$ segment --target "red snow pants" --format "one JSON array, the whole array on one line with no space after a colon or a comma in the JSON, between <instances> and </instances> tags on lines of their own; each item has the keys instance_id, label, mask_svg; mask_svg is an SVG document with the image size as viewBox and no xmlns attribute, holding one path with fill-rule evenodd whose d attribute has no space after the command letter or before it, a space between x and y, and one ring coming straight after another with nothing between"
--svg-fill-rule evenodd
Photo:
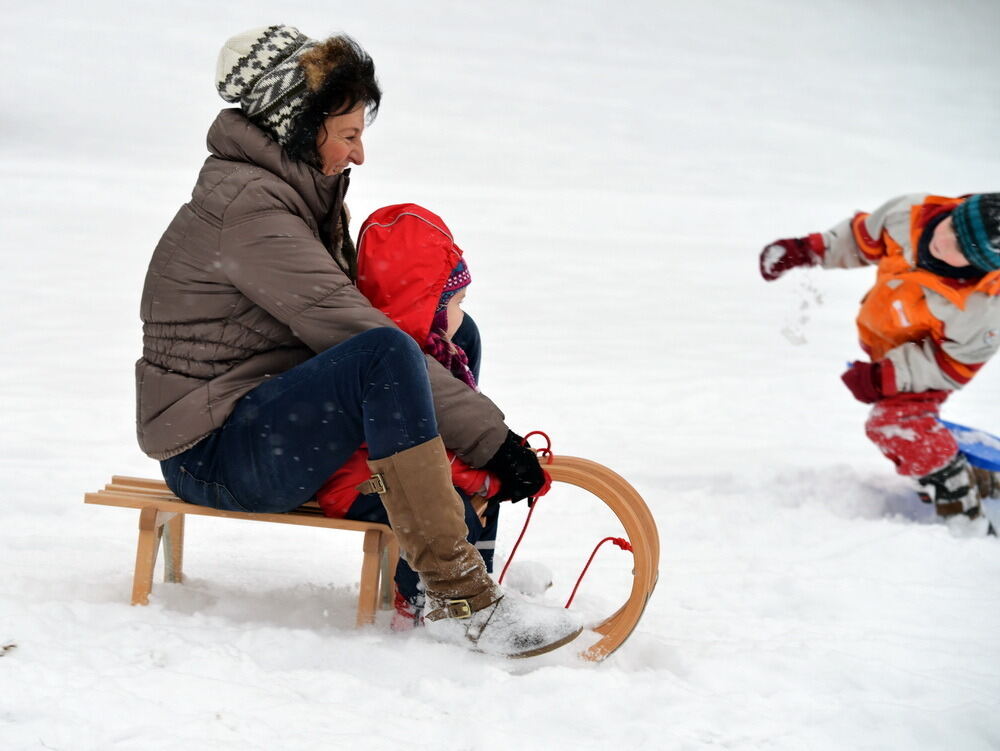
<instances>
[{"instance_id":1,"label":"red snow pants","mask_svg":"<svg viewBox=\"0 0 1000 751\"><path fill-rule=\"evenodd\" d=\"M913 477L922 477L945 466L958 451L958 445L950 433L937 419L940 406L950 395L951 391L928 391L917 393L903 393L876 401L865 426L867 435L896 466L898 474Z\"/></svg>"}]
</instances>

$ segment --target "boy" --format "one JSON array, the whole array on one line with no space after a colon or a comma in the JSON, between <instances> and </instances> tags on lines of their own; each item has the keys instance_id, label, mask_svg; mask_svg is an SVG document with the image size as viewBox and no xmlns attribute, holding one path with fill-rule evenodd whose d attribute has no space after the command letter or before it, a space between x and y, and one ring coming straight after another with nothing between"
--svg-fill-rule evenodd
<instances>
[{"instance_id":1,"label":"boy","mask_svg":"<svg viewBox=\"0 0 1000 751\"><path fill-rule=\"evenodd\" d=\"M856 399L874 405L865 427L867 435L895 465L899 474L917 479L921 499L932 504L943 518L980 519L981 498L1000 497L1000 473L971 467L949 432L937 421L938 411L951 392L963 387L1000 347L1000 192L955 198L918 194L893 199L872 213L856 213L827 232L773 242L760 253L760 271L765 280L773 281L794 267L850 268L877 265L876 283L863 299L857 321L861 344L871 361L854 361L841 377ZM985 517L973 527L994 532Z\"/></svg>"}]
</instances>

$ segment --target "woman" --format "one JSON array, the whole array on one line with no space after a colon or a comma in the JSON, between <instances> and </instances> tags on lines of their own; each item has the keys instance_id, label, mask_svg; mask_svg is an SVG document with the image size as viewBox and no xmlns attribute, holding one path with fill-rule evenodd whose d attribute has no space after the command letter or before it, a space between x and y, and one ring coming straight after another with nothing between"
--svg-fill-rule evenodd
<instances>
[{"instance_id":1,"label":"woman","mask_svg":"<svg viewBox=\"0 0 1000 751\"><path fill-rule=\"evenodd\" d=\"M177 495L190 502L219 508L282 513L303 504L364 442L368 446L372 488L378 490L406 559L427 591L427 629L435 637L494 654L524 656L545 652L574 638L581 630L565 612L505 597L488 576L479 553L467 542L462 503L452 486L445 446L472 466L486 468L500 479L505 497L516 499L537 493L544 479L536 457L508 430L497 407L430 358L355 288L356 264L343 200L351 166L364 163L363 130L377 112L382 97L370 57L350 38L338 35L318 44L290 26L273 26L238 34L223 46L216 71L220 95L241 108L222 110L208 132L209 156L198 178L191 201L181 207L153 252L141 302L145 351L137 364L138 436L141 449L161 463L166 482Z\"/></svg>"}]
</instances>

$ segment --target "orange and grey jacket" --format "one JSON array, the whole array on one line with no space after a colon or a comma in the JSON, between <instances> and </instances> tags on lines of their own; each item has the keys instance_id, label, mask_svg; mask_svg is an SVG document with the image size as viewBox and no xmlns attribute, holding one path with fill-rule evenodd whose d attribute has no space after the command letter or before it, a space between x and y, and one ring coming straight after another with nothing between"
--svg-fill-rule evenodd
<instances>
[{"instance_id":1,"label":"orange and grey jacket","mask_svg":"<svg viewBox=\"0 0 1000 751\"><path fill-rule=\"evenodd\" d=\"M916 392L959 389L966 384L1000 347L1000 270L972 280L947 279L917 266L917 255L921 234L930 221L958 205L963 199L912 193L892 200L871 213L860 212L821 235L825 246L822 263L825 268L852 268L867 265L878 265L876 282L863 299L857 322L861 344L873 361L887 359L893 362L897 392Z\"/></svg>"}]
</instances>

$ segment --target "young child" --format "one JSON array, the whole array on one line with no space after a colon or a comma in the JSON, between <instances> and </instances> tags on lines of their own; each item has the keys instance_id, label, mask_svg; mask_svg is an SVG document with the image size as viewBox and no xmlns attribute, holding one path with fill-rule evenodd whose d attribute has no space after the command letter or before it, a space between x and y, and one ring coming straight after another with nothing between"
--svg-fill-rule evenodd
<instances>
[{"instance_id":1,"label":"young child","mask_svg":"<svg viewBox=\"0 0 1000 751\"><path fill-rule=\"evenodd\" d=\"M937 421L939 408L952 392L965 386L1000 347L1000 192L956 198L917 194L892 199L872 213L858 213L824 233L774 241L760 253L760 271L765 280L773 281L794 267L853 268L868 265L878 266L875 284L862 300L857 322L861 345L870 359L852 363L841 378L857 399L874 405L865 427L867 435L895 465L899 474L917 479L921 500L934 504L938 514L946 518L980 519L981 498L1000 497L1000 474L970 466L951 434ZM985 517L972 525L977 531L993 531Z\"/></svg>"},{"instance_id":2,"label":"young child","mask_svg":"<svg viewBox=\"0 0 1000 751\"><path fill-rule=\"evenodd\" d=\"M478 390L477 382L479 341L476 327L460 308L472 279L460 248L455 244L445 223L437 215L411 203L380 208L361 224L358 242L358 289L377 308L419 343L424 351L446 367L465 387ZM500 482L486 470L472 468L449 452L452 464L452 480L464 500L470 542L477 547L491 573L501 494ZM370 477L364 446L317 492L317 501L328 516L387 523L387 515L377 494L359 494L357 487ZM419 623L423 605L417 576L402 559L396 571L396 613L391 624L394 630L406 630ZM460 342L474 355L471 367L468 355Z\"/></svg>"}]
</instances>

